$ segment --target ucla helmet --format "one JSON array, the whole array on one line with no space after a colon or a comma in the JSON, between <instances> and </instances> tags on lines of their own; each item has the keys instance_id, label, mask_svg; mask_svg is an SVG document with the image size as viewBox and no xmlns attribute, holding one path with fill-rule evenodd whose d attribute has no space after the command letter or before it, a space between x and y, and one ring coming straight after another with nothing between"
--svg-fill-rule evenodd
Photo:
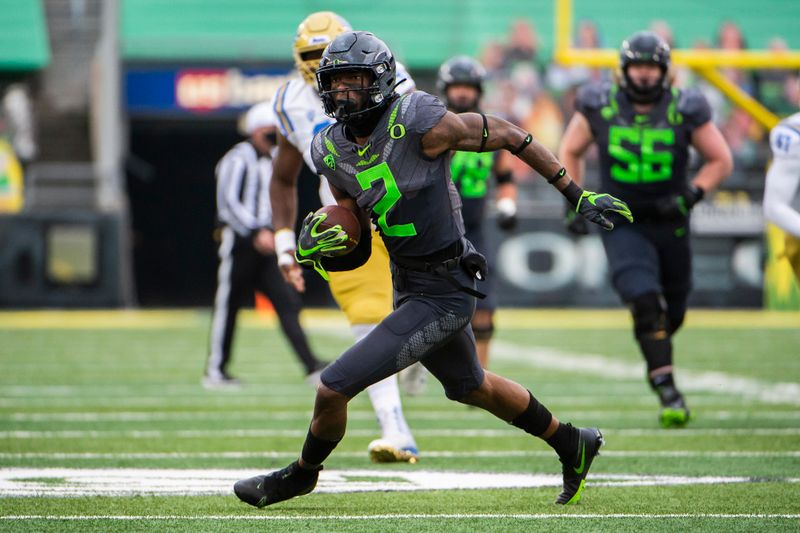
<instances>
[{"instance_id":1,"label":"ucla helmet","mask_svg":"<svg viewBox=\"0 0 800 533\"><path fill-rule=\"evenodd\" d=\"M316 83L315 72L319 64L320 58L325 47L341 33L352 29L349 23L342 17L331 11L321 11L310 14L298 26L293 45L293 55L296 66L306 82L313 85Z\"/></svg>"}]
</instances>

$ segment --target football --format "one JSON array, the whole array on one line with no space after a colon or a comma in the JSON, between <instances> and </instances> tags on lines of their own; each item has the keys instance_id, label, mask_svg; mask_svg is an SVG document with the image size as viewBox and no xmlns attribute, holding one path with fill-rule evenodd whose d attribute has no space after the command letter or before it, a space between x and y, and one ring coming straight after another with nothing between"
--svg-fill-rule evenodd
<instances>
[{"instance_id":1,"label":"football","mask_svg":"<svg viewBox=\"0 0 800 533\"><path fill-rule=\"evenodd\" d=\"M329 254L323 254L332 257L344 255L353 250L358 244L361 232L360 224L357 218L350 210L337 205L322 206L315 214L326 213L326 219L320 223L320 230L327 229L339 225L348 236L348 240L344 242L345 248Z\"/></svg>"}]
</instances>

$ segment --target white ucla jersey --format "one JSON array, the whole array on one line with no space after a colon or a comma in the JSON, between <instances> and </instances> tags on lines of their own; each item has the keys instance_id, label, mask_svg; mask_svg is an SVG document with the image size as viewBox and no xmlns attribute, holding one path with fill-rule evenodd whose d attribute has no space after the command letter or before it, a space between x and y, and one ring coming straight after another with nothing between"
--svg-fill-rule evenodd
<instances>
[{"instance_id":1,"label":"white ucla jersey","mask_svg":"<svg viewBox=\"0 0 800 533\"><path fill-rule=\"evenodd\" d=\"M309 168L314 169L310 150L312 140L316 133L335 121L325 114L322 102L315 86L308 85L302 78L298 77L290 80L279 88L273 100L273 107L276 113L281 134L302 153L304 159ZM397 63L396 80L407 80L397 87L398 93L403 94L414 91L416 87L414 82L410 75L402 64ZM321 179L319 195L323 205L331 205L336 203L324 178Z\"/></svg>"},{"instance_id":2,"label":"white ucla jersey","mask_svg":"<svg viewBox=\"0 0 800 533\"><path fill-rule=\"evenodd\" d=\"M796 237L800 237L800 113L797 113L780 122L770 133L770 144L773 155L773 160L767 175L764 197L764 211L767 219Z\"/></svg>"}]
</instances>

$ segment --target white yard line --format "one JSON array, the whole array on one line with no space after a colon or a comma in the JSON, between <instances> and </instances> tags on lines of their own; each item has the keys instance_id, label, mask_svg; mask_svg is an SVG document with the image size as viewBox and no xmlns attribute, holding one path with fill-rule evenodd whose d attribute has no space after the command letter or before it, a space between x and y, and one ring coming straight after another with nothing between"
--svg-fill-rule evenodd
<instances>
[{"instance_id":1,"label":"white yard line","mask_svg":"<svg viewBox=\"0 0 800 533\"><path fill-rule=\"evenodd\" d=\"M519 344L497 340L492 343L492 358L525 364L529 366L582 374L587 374L615 379L635 380L644 383L644 365L640 362L628 364L602 355L587 353L578 353L541 347L527 347ZM722 372L705 372L689 370L678 366L676 370L676 376L681 387L687 391L703 391L724 394L736 394L749 397L768 403L783 403L793 405L800 405L800 383L792 382L771 382L744 377Z\"/></svg>"},{"instance_id":2,"label":"white yard line","mask_svg":"<svg viewBox=\"0 0 800 533\"><path fill-rule=\"evenodd\" d=\"M644 384L644 366L643 362L627 363L599 354L573 352L543 347L531 346L495 339L492 343L492 357L496 359L521 363L534 368L543 368L573 373L586 374L608 378L638 381ZM681 387L687 391L702 391L728 395L734 394L752 398L768 403L800 405L800 382L769 382L722 372L692 371L679 366L675 372ZM327 333L342 336L334 330Z\"/></svg>"},{"instance_id":3,"label":"white yard line","mask_svg":"<svg viewBox=\"0 0 800 533\"><path fill-rule=\"evenodd\" d=\"M52 497L152 495L167 496L218 495L230 494L234 481L254 475L252 469L141 469L3 468L0 472L0 497ZM315 493L327 493L447 490L560 487L562 483L561 474L536 474L410 470L380 470L355 469L351 470L326 470L321 473ZM592 477L590 485L611 487L695 485L703 484L747 483L758 480L743 476L684 476L662 475L597 474ZM796 483L798 479L782 479L783 482Z\"/></svg>"}]
</instances>

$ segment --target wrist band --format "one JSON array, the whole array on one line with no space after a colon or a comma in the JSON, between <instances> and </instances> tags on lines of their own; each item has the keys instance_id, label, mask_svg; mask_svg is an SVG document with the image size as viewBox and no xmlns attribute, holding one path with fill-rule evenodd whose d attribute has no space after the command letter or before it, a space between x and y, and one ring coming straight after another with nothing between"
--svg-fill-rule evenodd
<instances>
[{"instance_id":1,"label":"wrist band","mask_svg":"<svg viewBox=\"0 0 800 533\"><path fill-rule=\"evenodd\" d=\"M296 238L293 230L287 228L283 228L274 233L275 249L278 256L287 253L293 253L296 248Z\"/></svg>"},{"instance_id":2,"label":"wrist band","mask_svg":"<svg viewBox=\"0 0 800 533\"><path fill-rule=\"evenodd\" d=\"M482 113L480 113L483 123L482 137L480 147L478 152L483 152L488 138L489 133L488 128L488 122L486 116Z\"/></svg>"},{"instance_id":3,"label":"wrist band","mask_svg":"<svg viewBox=\"0 0 800 533\"><path fill-rule=\"evenodd\" d=\"M527 135L520 145L510 153L513 155L517 155L523 151L532 141L532 136L531 134L527 134Z\"/></svg>"},{"instance_id":4,"label":"wrist band","mask_svg":"<svg viewBox=\"0 0 800 533\"><path fill-rule=\"evenodd\" d=\"M547 179L547 182L552 185L553 184L559 180L564 176L566 175L566 169L562 166L551 178Z\"/></svg>"},{"instance_id":5,"label":"wrist band","mask_svg":"<svg viewBox=\"0 0 800 533\"><path fill-rule=\"evenodd\" d=\"M562 194L573 206L577 206L584 192L582 188L578 186L575 182L571 181L568 186L564 189L560 191Z\"/></svg>"}]
</instances>

